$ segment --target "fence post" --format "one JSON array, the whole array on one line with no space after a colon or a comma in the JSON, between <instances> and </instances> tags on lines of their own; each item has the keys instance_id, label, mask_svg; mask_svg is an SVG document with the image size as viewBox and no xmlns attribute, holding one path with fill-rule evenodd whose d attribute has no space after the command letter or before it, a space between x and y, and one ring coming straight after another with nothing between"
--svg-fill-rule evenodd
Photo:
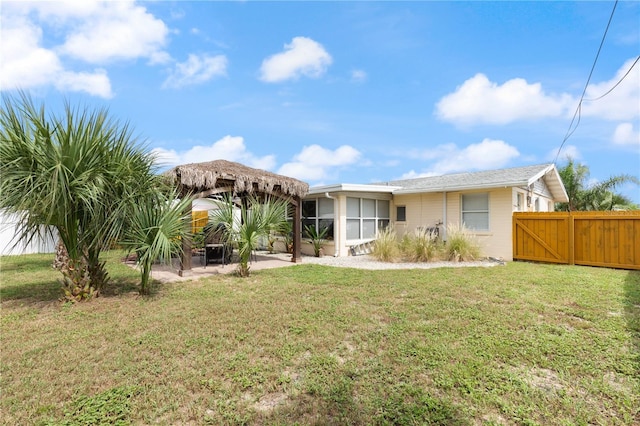
<instances>
[{"instance_id":1,"label":"fence post","mask_svg":"<svg viewBox=\"0 0 640 426\"><path fill-rule=\"evenodd\" d=\"M569 265L575 265L575 217L570 210L568 213L568 231L569 237L568 235L569 249Z\"/></svg>"},{"instance_id":2,"label":"fence post","mask_svg":"<svg viewBox=\"0 0 640 426\"><path fill-rule=\"evenodd\" d=\"M517 222L516 212L513 212L512 215L512 258L516 258L519 253L518 254L517 247L517 233L516 220Z\"/></svg>"}]
</instances>

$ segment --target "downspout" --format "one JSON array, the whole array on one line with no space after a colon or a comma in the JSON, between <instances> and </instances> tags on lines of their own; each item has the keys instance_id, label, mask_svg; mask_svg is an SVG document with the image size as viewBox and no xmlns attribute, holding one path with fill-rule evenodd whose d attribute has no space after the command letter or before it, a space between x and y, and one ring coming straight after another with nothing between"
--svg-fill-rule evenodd
<instances>
[{"instance_id":1,"label":"downspout","mask_svg":"<svg viewBox=\"0 0 640 426\"><path fill-rule=\"evenodd\" d=\"M443 191L443 220L442 218L443 225L442 240L446 242L447 240L447 195L446 191Z\"/></svg>"},{"instance_id":2,"label":"downspout","mask_svg":"<svg viewBox=\"0 0 640 426\"><path fill-rule=\"evenodd\" d=\"M337 211L337 207L340 205L337 202L338 199L336 197L332 196L327 192L324 193L325 197L334 201L334 233L337 228L336 226L337 218L339 218L338 212ZM338 249L338 245L334 234L334 257L338 257L339 255Z\"/></svg>"}]
</instances>

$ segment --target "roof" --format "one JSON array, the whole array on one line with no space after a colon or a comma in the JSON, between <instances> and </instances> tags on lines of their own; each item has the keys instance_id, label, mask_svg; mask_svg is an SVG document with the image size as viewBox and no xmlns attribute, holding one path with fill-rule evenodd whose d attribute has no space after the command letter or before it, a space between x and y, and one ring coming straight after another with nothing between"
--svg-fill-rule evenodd
<instances>
[{"instance_id":1,"label":"roof","mask_svg":"<svg viewBox=\"0 0 640 426\"><path fill-rule=\"evenodd\" d=\"M375 185L377 184L332 184L334 185L316 186L309 189L309 195L319 194L329 192L381 192L392 193L396 190L402 188L398 186L392 186L385 184Z\"/></svg>"},{"instance_id":2,"label":"roof","mask_svg":"<svg viewBox=\"0 0 640 426\"><path fill-rule=\"evenodd\" d=\"M403 194L433 192L445 192L506 187L529 187L538 180L542 178L549 189L555 201L562 202L568 202L568 197L559 174L554 164L542 164L529 166L495 170L452 174L401 180L390 181L382 184L401 187L393 194Z\"/></svg>"},{"instance_id":3,"label":"roof","mask_svg":"<svg viewBox=\"0 0 640 426\"><path fill-rule=\"evenodd\" d=\"M209 192L218 189L227 191L231 189L235 194L246 193L259 193L297 197L304 197L309 191L308 184L296 179L259 169L252 168L239 163L222 160L209 161L211 162L194 163L177 166L162 174L171 180L180 190L181 194Z\"/></svg>"}]
</instances>

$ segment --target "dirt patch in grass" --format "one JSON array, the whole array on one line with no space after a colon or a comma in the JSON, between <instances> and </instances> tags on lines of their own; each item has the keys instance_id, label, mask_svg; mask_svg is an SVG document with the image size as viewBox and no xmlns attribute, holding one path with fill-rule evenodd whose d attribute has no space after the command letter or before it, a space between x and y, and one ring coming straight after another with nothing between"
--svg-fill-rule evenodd
<instances>
[{"instance_id":1,"label":"dirt patch in grass","mask_svg":"<svg viewBox=\"0 0 640 426\"><path fill-rule=\"evenodd\" d=\"M287 394L280 392L275 392L277 393L268 394L261 397L253 406L256 411L263 412L269 412L275 409L275 408L284 404L287 402L288 398Z\"/></svg>"},{"instance_id":2,"label":"dirt patch in grass","mask_svg":"<svg viewBox=\"0 0 640 426\"><path fill-rule=\"evenodd\" d=\"M523 380L528 385L533 388L540 390L552 397L560 393L561 391L566 389L565 385L555 372L549 369L543 368L534 368L536 367L527 369L525 368L514 369L513 373Z\"/></svg>"}]
</instances>

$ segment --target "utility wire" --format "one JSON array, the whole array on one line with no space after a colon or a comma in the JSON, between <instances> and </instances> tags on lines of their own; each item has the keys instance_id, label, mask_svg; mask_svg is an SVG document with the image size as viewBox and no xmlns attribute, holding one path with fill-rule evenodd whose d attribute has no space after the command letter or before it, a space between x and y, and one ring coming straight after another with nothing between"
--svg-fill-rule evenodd
<instances>
[{"instance_id":1,"label":"utility wire","mask_svg":"<svg viewBox=\"0 0 640 426\"><path fill-rule=\"evenodd\" d=\"M566 134L559 148L554 161L555 164L565 143L577 128L580 122L580 118L582 103L584 101L584 97L592 76L609 28L619 0L616 0L612 10L604 33L595 58L590 72L584 88L581 97ZM574 128L573 126L577 116L577 121Z\"/></svg>"},{"instance_id":2,"label":"utility wire","mask_svg":"<svg viewBox=\"0 0 640 426\"><path fill-rule=\"evenodd\" d=\"M640 60L640 56L638 56L634 62L624 75L620 79L612 88L602 95L596 98L592 99L584 99L584 101L590 101L588 102L600 100L610 93L628 76L631 71Z\"/></svg>"}]
</instances>

